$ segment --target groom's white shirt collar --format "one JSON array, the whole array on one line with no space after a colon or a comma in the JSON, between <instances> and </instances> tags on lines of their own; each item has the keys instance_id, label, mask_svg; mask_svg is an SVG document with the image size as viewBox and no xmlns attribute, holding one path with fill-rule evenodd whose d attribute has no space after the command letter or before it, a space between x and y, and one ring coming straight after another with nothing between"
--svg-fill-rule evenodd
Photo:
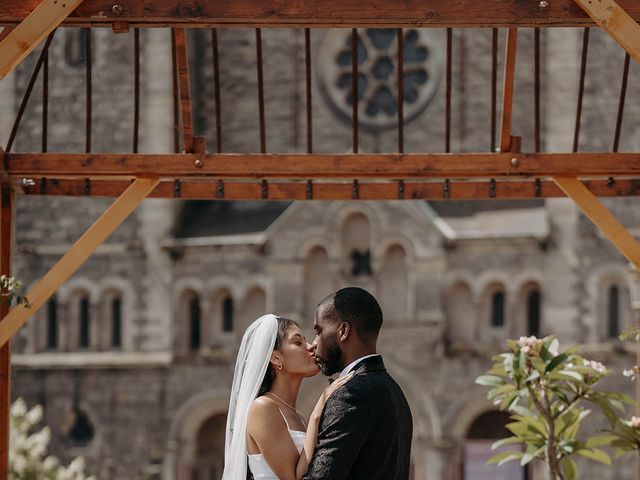
<instances>
[{"instance_id":1,"label":"groom's white shirt collar","mask_svg":"<svg viewBox=\"0 0 640 480\"><path fill-rule=\"evenodd\" d=\"M376 353L377 354L372 354L361 357L352 362L343 369L339 376L340 377L344 376L351 372L351 371L356 364L365 359L368 358L376 356L380 356L380 355Z\"/></svg>"}]
</instances>

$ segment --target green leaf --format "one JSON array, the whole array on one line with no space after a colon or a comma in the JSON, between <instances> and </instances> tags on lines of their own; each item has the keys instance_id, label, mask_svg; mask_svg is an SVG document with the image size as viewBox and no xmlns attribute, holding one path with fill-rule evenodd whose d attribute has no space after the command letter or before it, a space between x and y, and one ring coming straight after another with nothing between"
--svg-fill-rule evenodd
<instances>
[{"instance_id":1,"label":"green leaf","mask_svg":"<svg viewBox=\"0 0 640 480\"><path fill-rule=\"evenodd\" d=\"M521 422L526 424L533 431L543 436L547 436L547 429L544 423L535 417L525 416L517 416L516 418Z\"/></svg>"},{"instance_id":2,"label":"green leaf","mask_svg":"<svg viewBox=\"0 0 640 480\"><path fill-rule=\"evenodd\" d=\"M608 454L602 450L597 448L590 449L581 449L576 452L577 454L590 459L597 461L606 465L611 466L611 460Z\"/></svg>"},{"instance_id":3,"label":"green leaf","mask_svg":"<svg viewBox=\"0 0 640 480\"><path fill-rule=\"evenodd\" d=\"M539 372L540 373L544 373L546 368L546 365L542 358L533 356L530 359L531 363L535 370Z\"/></svg>"},{"instance_id":4,"label":"green leaf","mask_svg":"<svg viewBox=\"0 0 640 480\"><path fill-rule=\"evenodd\" d=\"M590 448L602 446L609 445L618 438L616 435L600 435L589 438L585 443L585 448Z\"/></svg>"},{"instance_id":5,"label":"green leaf","mask_svg":"<svg viewBox=\"0 0 640 480\"><path fill-rule=\"evenodd\" d=\"M545 372L550 372L554 370L568 358L568 354L564 353L551 358L553 359L547 364Z\"/></svg>"},{"instance_id":6,"label":"green leaf","mask_svg":"<svg viewBox=\"0 0 640 480\"><path fill-rule=\"evenodd\" d=\"M497 376L500 377L507 378L508 376L507 372L503 364L502 363L498 363L493 366L487 373L487 375Z\"/></svg>"},{"instance_id":7,"label":"green leaf","mask_svg":"<svg viewBox=\"0 0 640 480\"><path fill-rule=\"evenodd\" d=\"M566 458L562 463L562 467L564 474L565 480L575 480L577 473L577 468L575 463L573 460Z\"/></svg>"},{"instance_id":8,"label":"green leaf","mask_svg":"<svg viewBox=\"0 0 640 480\"><path fill-rule=\"evenodd\" d=\"M520 462L521 466L524 466L530 462L534 459L541 453L544 451L544 445L538 448L532 445L529 445L526 451L522 457Z\"/></svg>"},{"instance_id":9,"label":"green leaf","mask_svg":"<svg viewBox=\"0 0 640 480\"><path fill-rule=\"evenodd\" d=\"M509 451L505 452L501 452L493 456L487 460L486 464L496 464L499 466L509 461L519 459L523 456L523 452L519 451Z\"/></svg>"},{"instance_id":10,"label":"green leaf","mask_svg":"<svg viewBox=\"0 0 640 480\"><path fill-rule=\"evenodd\" d=\"M520 438L516 437L507 437L507 438L499 440L495 442L491 445L491 449L494 450L500 447L505 445L518 444L522 444L523 442Z\"/></svg>"},{"instance_id":11,"label":"green leaf","mask_svg":"<svg viewBox=\"0 0 640 480\"><path fill-rule=\"evenodd\" d=\"M548 376L552 379L563 380L568 380L581 382L585 381L582 375L574 371L570 370L561 370L552 373Z\"/></svg>"},{"instance_id":12,"label":"green leaf","mask_svg":"<svg viewBox=\"0 0 640 480\"><path fill-rule=\"evenodd\" d=\"M515 385L511 384L504 384L489 391L489 395L488 393L489 398L490 398L507 393L514 392L516 389Z\"/></svg>"},{"instance_id":13,"label":"green leaf","mask_svg":"<svg viewBox=\"0 0 640 480\"><path fill-rule=\"evenodd\" d=\"M497 387L503 385L504 383L503 379L499 377L492 375L481 375L475 379L475 383L486 386Z\"/></svg>"}]
</instances>

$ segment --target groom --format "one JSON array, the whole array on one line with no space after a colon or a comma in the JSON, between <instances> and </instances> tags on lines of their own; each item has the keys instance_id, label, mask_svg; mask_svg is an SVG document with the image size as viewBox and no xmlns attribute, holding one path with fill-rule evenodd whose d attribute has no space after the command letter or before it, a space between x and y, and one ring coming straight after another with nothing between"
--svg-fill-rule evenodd
<instances>
[{"instance_id":1,"label":"groom","mask_svg":"<svg viewBox=\"0 0 640 480\"><path fill-rule=\"evenodd\" d=\"M331 375L340 372L340 376L353 373L353 378L331 395L327 401L320 422L316 449L304 480L409 480L410 454L412 434L412 418L409 406L401 389L386 370L381 356L377 354L377 338L383 321L381 307L371 294L361 288L349 287L333 293L320 302L316 312L314 327L316 335L313 344L317 360L324 374Z\"/></svg>"}]
</instances>

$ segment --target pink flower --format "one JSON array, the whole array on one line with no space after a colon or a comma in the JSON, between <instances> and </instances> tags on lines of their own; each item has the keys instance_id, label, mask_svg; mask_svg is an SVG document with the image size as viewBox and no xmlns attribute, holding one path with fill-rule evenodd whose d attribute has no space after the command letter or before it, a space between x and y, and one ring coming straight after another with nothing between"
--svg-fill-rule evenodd
<instances>
[{"instance_id":1,"label":"pink flower","mask_svg":"<svg viewBox=\"0 0 640 480\"><path fill-rule=\"evenodd\" d=\"M528 354L530 351L531 350L529 346L524 346L521 348L521 352L524 352L522 353Z\"/></svg>"}]
</instances>

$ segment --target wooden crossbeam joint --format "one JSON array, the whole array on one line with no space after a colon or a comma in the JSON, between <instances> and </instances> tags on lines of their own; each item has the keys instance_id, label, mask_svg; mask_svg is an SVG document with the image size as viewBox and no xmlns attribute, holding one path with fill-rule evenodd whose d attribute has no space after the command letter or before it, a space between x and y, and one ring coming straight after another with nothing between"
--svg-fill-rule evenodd
<instances>
[{"instance_id":1,"label":"wooden crossbeam joint","mask_svg":"<svg viewBox=\"0 0 640 480\"><path fill-rule=\"evenodd\" d=\"M623 47L636 62L640 63L640 25L617 3L613 0L574 0L592 19Z\"/></svg>"},{"instance_id":2,"label":"wooden crossbeam joint","mask_svg":"<svg viewBox=\"0 0 640 480\"><path fill-rule=\"evenodd\" d=\"M73 275L88 258L133 211L160 182L160 178L137 178L114 202L42 279L27 294L32 308L21 306L14 307L0 322L0 347L4 346L38 309L42 307L51 295L53 295L60 285Z\"/></svg>"},{"instance_id":3,"label":"wooden crossbeam joint","mask_svg":"<svg viewBox=\"0 0 640 480\"><path fill-rule=\"evenodd\" d=\"M626 258L636 267L640 267L640 244L631 234L616 218L580 180L574 177L554 177L554 181L565 193L569 197L576 203L585 214L609 239Z\"/></svg>"},{"instance_id":4,"label":"wooden crossbeam joint","mask_svg":"<svg viewBox=\"0 0 640 480\"><path fill-rule=\"evenodd\" d=\"M42 0L32 12L0 42L0 80L4 79L11 71L18 64L53 30L80 4L83 0Z\"/></svg>"}]
</instances>

